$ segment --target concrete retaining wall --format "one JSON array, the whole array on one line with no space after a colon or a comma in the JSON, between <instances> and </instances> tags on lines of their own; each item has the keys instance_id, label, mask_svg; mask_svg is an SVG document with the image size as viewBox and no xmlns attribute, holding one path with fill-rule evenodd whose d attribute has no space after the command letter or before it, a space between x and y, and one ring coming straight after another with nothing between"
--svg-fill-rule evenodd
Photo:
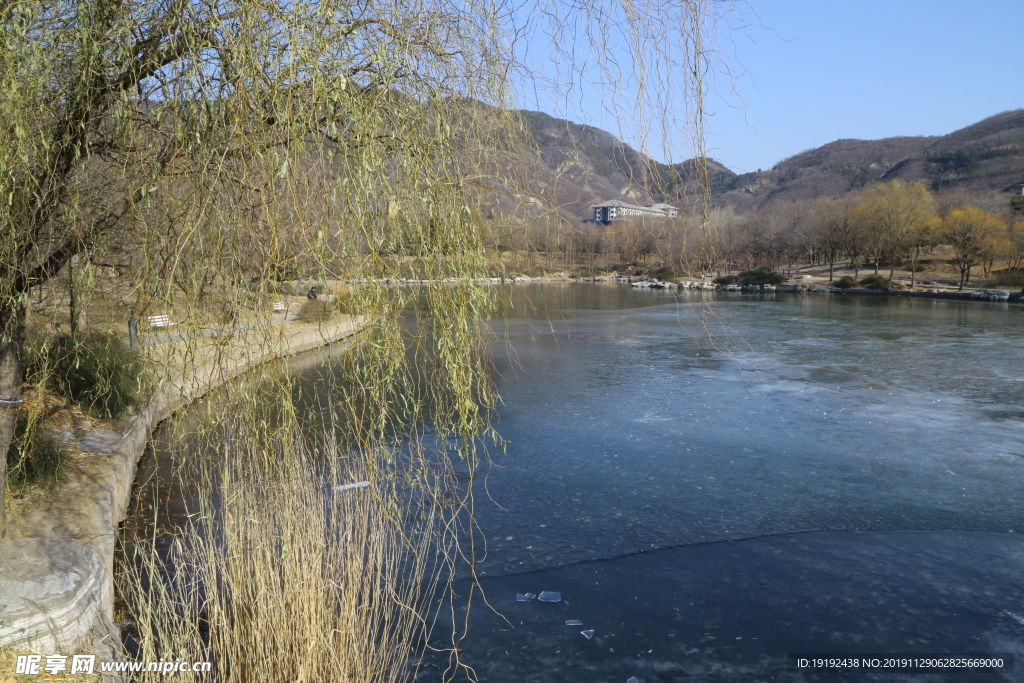
<instances>
[{"instance_id":1,"label":"concrete retaining wall","mask_svg":"<svg viewBox=\"0 0 1024 683\"><path fill-rule=\"evenodd\" d=\"M96 626L95 622L111 599L112 585L107 581L101 558L90 545L75 540L47 538L31 538L3 541L0 556L0 612L3 616L3 646L20 650L32 650L44 654L78 652Z\"/></svg>"},{"instance_id":2,"label":"concrete retaining wall","mask_svg":"<svg viewBox=\"0 0 1024 683\"><path fill-rule=\"evenodd\" d=\"M364 327L360 319L313 327L285 325L256 331L228 343L213 359L182 371L161 384L144 407L123 422L122 431L103 434L109 447L73 464L52 495L9 519L4 541L0 542L0 646L35 650L43 653L94 652L101 658L113 659L119 647L119 630L113 623L113 562L118 529L127 512L138 462L158 424L205 394L245 372L277 357L297 354L352 337Z\"/></svg>"}]
</instances>

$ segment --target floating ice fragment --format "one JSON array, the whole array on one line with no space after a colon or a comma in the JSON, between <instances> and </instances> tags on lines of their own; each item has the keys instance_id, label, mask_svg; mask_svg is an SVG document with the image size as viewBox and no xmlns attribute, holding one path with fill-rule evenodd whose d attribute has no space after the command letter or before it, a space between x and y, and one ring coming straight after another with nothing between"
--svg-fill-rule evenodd
<instances>
[{"instance_id":1,"label":"floating ice fragment","mask_svg":"<svg viewBox=\"0 0 1024 683\"><path fill-rule=\"evenodd\" d=\"M510 541L513 540L514 537L512 536L506 536L506 541Z\"/></svg>"},{"instance_id":2,"label":"floating ice fragment","mask_svg":"<svg viewBox=\"0 0 1024 683\"><path fill-rule=\"evenodd\" d=\"M567 626L582 626L583 624L584 623L580 620L576 619L570 619L565 622Z\"/></svg>"},{"instance_id":3,"label":"floating ice fragment","mask_svg":"<svg viewBox=\"0 0 1024 683\"><path fill-rule=\"evenodd\" d=\"M339 491L357 488L368 487L371 483L368 481L363 481L342 485L334 486L332 490Z\"/></svg>"},{"instance_id":4,"label":"floating ice fragment","mask_svg":"<svg viewBox=\"0 0 1024 683\"><path fill-rule=\"evenodd\" d=\"M631 677L625 682L628 683L640 683L640 681L634 676L635 677Z\"/></svg>"},{"instance_id":5,"label":"floating ice fragment","mask_svg":"<svg viewBox=\"0 0 1024 683\"><path fill-rule=\"evenodd\" d=\"M516 593L516 601L519 602L527 602L529 599L526 595L518 593Z\"/></svg>"},{"instance_id":6,"label":"floating ice fragment","mask_svg":"<svg viewBox=\"0 0 1024 683\"><path fill-rule=\"evenodd\" d=\"M594 630L583 630L585 631L581 631L581 636L582 635L589 640L593 638L594 634Z\"/></svg>"},{"instance_id":7,"label":"floating ice fragment","mask_svg":"<svg viewBox=\"0 0 1024 683\"><path fill-rule=\"evenodd\" d=\"M538 597L538 600L544 602L556 603L561 601L561 596L560 592L542 591Z\"/></svg>"},{"instance_id":8,"label":"floating ice fragment","mask_svg":"<svg viewBox=\"0 0 1024 683\"><path fill-rule=\"evenodd\" d=\"M525 595L528 600L531 600L537 598L537 595L532 593L526 593Z\"/></svg>"}]
</instances>

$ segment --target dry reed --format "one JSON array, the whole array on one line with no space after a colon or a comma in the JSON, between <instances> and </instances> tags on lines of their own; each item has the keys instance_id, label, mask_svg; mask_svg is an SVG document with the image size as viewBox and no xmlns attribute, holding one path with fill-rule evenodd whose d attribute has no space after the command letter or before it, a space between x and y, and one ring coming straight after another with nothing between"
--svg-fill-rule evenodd
<instances>
[{"instance_id":1,"label":"dry reed","mask_svg":"<svg viewBox=\"0 0 1024 683\"><path fill-rule=\"evenodd\" d=\"M230 447L203 471L199 508L192 524L161 552L156 537L134 545L120 583L139 635L139 661L172 660L213 661L212 673L198 679L230 682L287 681L389 682L409 679L415 673L418 657L417 644L426 643L429 629L424 600L433 594L443 563L437 497L403 484L382 469L365 466L382 458L342 456L330 443L316 454L285 429L258 439L229 439ZM139 680L198 680L196 675L143 673ZM368 486L350 486L370 476ZM276 452L265 450L278 438Z\"/></svg>"}]
</instances>

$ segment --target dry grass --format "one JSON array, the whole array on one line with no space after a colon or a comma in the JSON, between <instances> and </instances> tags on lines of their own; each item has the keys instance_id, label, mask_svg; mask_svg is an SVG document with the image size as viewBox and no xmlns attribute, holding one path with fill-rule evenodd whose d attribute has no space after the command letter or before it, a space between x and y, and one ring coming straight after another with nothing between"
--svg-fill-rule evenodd
<instances>
[{"instance_id":1,"label":"dry grass","mask_svg":"<svg viewBox=\"0 0 1024 683\"><path fill-rule=\"evenodd\" d=\"M40 426L58 439L62 433L78 438L97 428L116 430L118 426L115 421L107 421L87 415L80 407L67 399L36 385L27 384L22 392L26 399L18 409L19 415L32 416L40 421ZM53 493L53 481L45 480L15 484L8 479L7 512L11 520L15 520L27 509L42 502ZM62 474L63 466L94 455L83 452L74 439L60 443L62 466L58 468L58 481Z\"/></svg>"},{"instance_id":2,"label":"dry grass","mask_svg":"<svg viewBox=\"0 0 1024 683\"><path fill-rule=\"evenodd\" d=\"M421 616L438 567L438 515L431 496L412 496L367 459L344 459L335 451L314 456L299 445L278 441L279 449L266 450L277 436L265 434L253 439L232 438L224 459L205 473L200 507L190 528L182 531L162 554L153 543L133 547L119 587L140 637L139 660L178 659L215 662L210 680L244 683L288 681L356 683L409 680L418 660L417 643L425 642L428 626ZM142 674L141 681L197 680L193 674ZM372 477L371 486L336 490L335 487Z\"/></svg>"}]
</instances>

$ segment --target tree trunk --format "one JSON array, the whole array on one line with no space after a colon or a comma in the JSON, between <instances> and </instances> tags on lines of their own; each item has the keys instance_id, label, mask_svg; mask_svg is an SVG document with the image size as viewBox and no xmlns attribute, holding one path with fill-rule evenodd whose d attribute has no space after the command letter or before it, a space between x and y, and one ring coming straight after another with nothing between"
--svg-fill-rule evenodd
<instances>
[{"instance_id":1,"label":"tree trunk","mask_svg":"<svg viewBox=\"0 0 1024 683\"><path fill-rule=\"evenodd\" d=\"M916 272L917 266L919 262L920 252L920 246L915 247L914 257L911 264L911 291L913 291L915 286L916 280Z\"/></svg>"},{"instance_id":2,"label":"tree trunk","mask_svg":"<svg viewBox=\"0 0 1024 683\"><path fill-rule=\"evenodd\" d=\"M833 278L833 276L834 262L830 261L829 264L829 281L831 282Z\"/></svg>"},{"instance_id":3,"label":"tree trunk","mask_svg":"<svg viewBox=\"0 0 1024 683\"><path fill-rule=\"evenodd\" d=\"M6 480L7 452L14 435L17 410L16 400L20 397L22 382L22 373L20 354L25 338L26 309L19 297L19 303L12 305L0 305L0 537L2 537L6 522Z\"/></svg>"}]
</instances>

